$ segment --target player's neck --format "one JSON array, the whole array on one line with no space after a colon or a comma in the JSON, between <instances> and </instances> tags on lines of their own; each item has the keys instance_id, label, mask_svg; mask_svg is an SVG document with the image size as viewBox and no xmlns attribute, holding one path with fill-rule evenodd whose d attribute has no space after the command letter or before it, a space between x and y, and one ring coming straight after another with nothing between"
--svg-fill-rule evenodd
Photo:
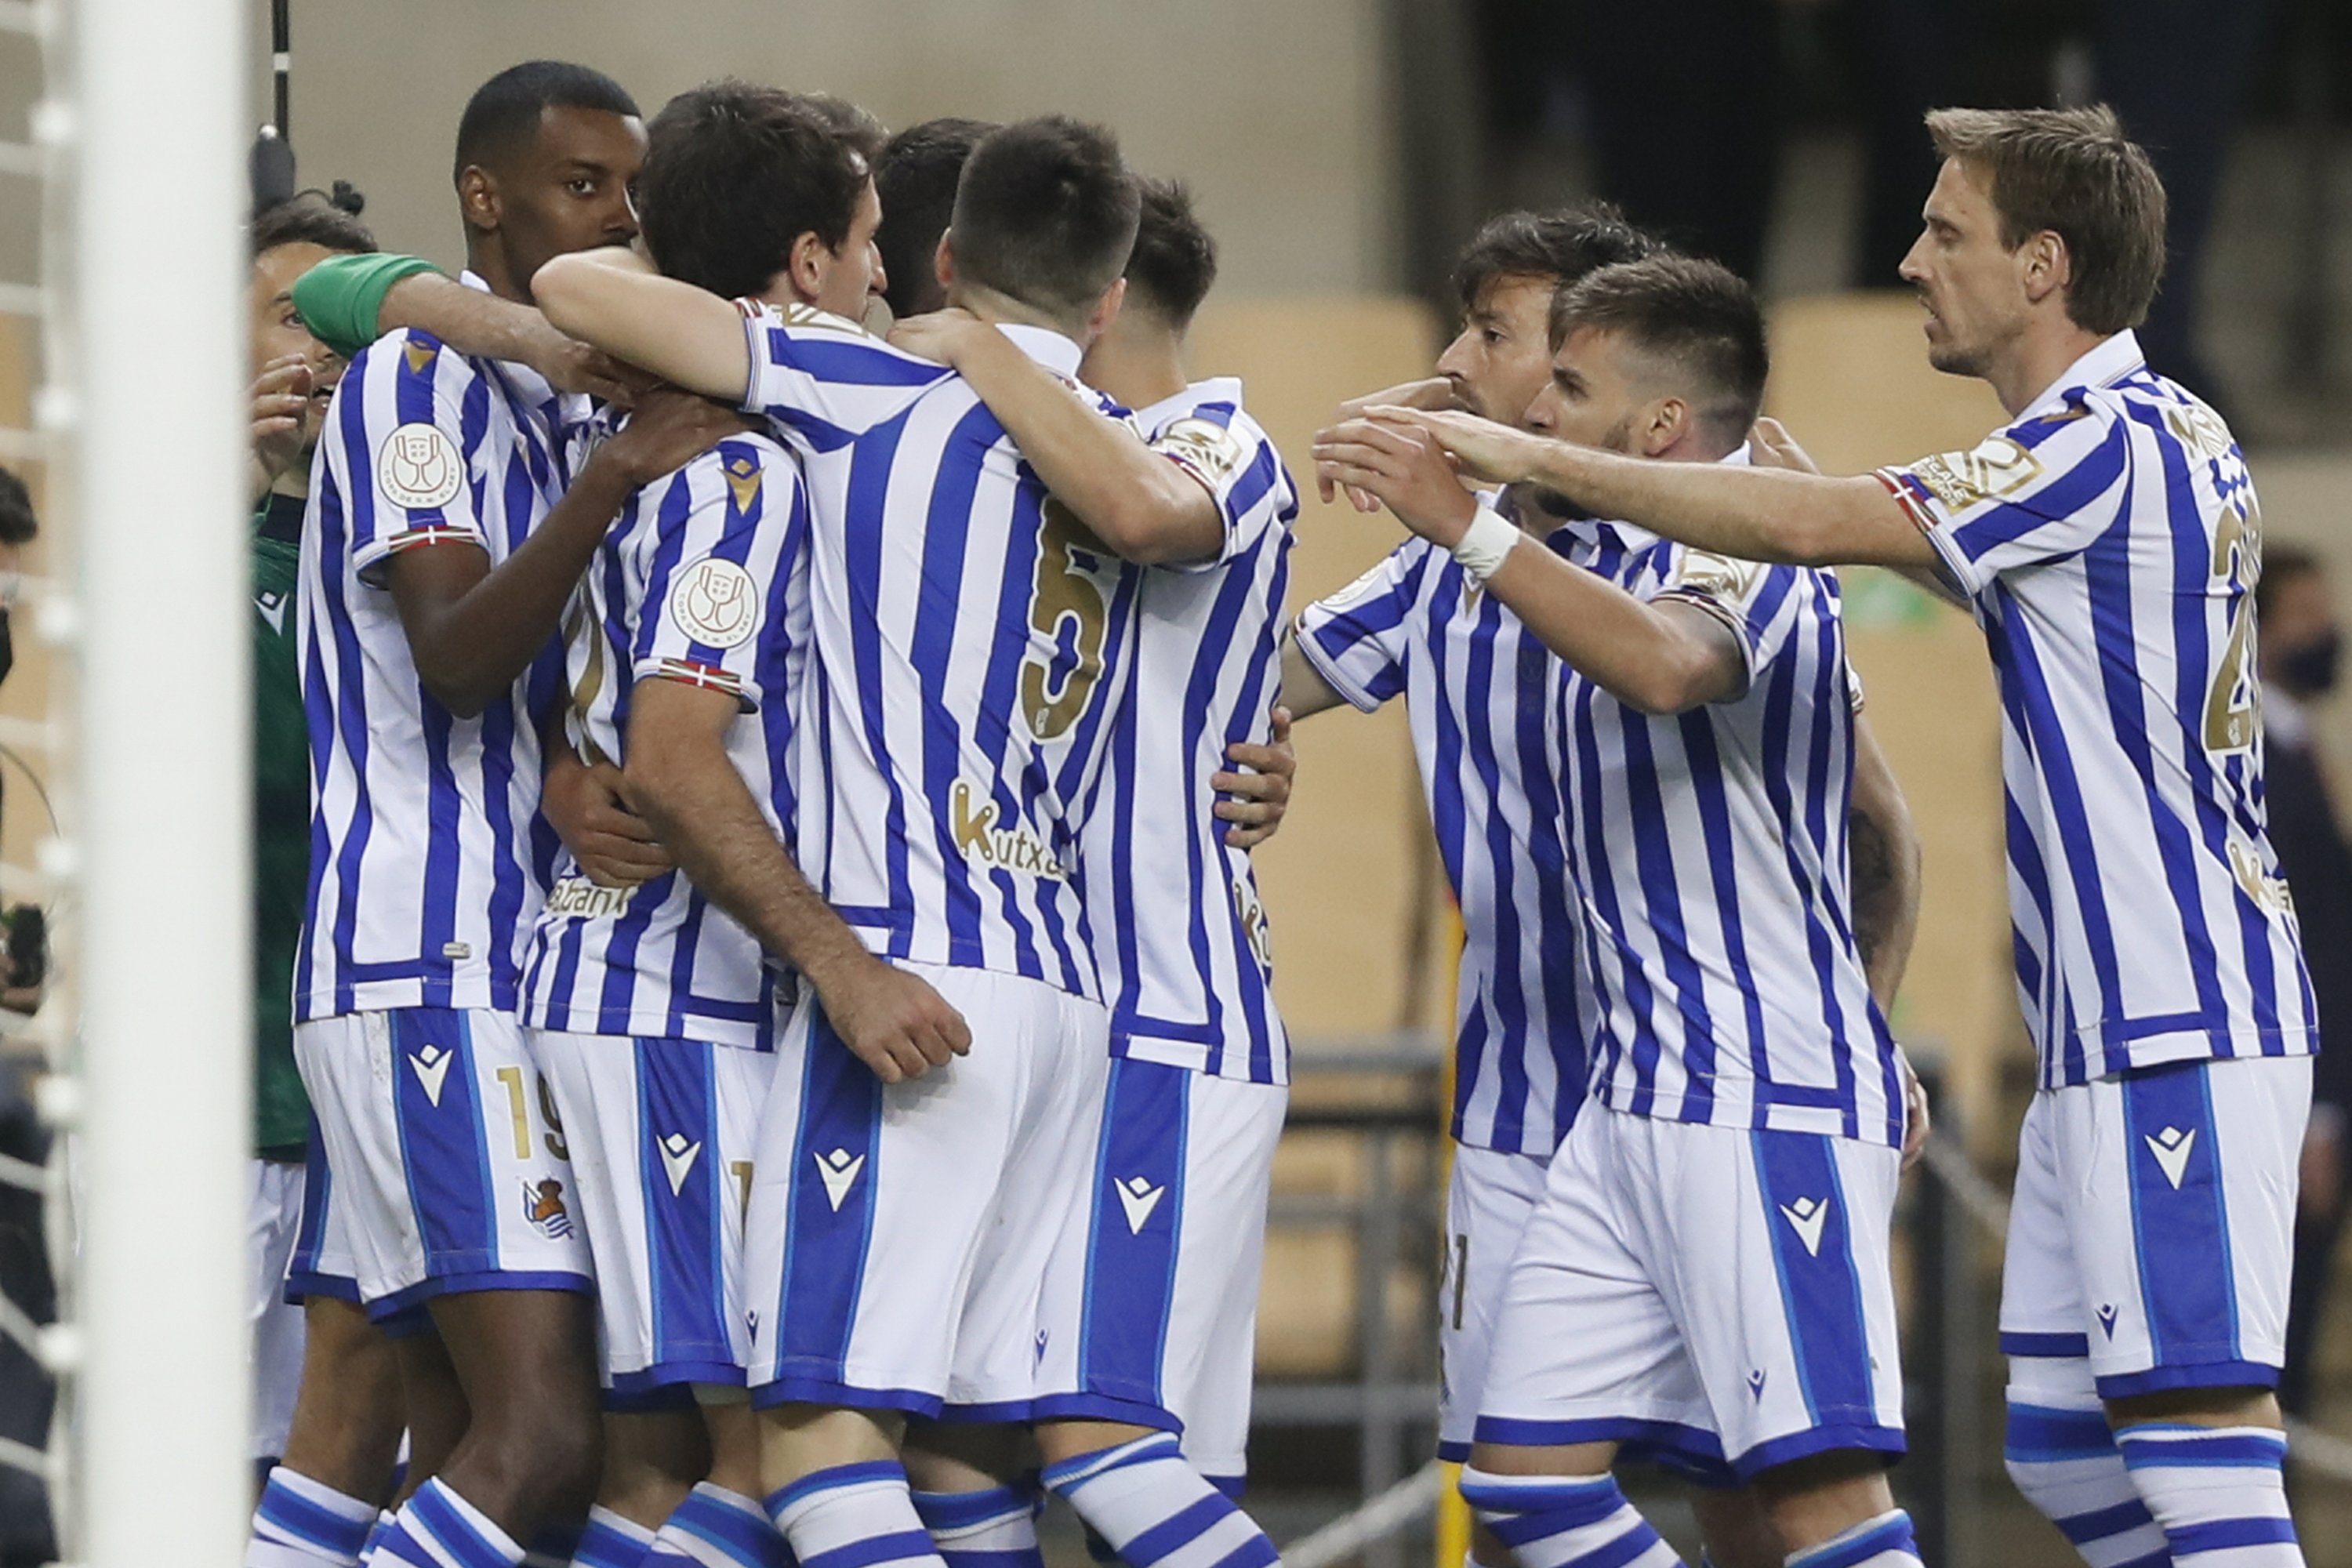
<instances>
[{"instance_id":1,"label":"player's neck","mask_svg":"<svg viewBox=\"0 0 2352 1568\"><path fill-rule=\"evenodd\" d=\"M1137 332L1122 330L1123 323L1116 323L1089 347L1080 373L1082 380L1129 409L1144 409L1182 394L1191 384L1181 336L1164 331Z\"/></svg>"},{"instance_id":2,"label":"player's neck","mask_svg":"<svg viewBox=\"0 0 2352 1568\"><path fill-rule=\"evenodd\" d=\"M992 289L960 280L949 287L946 302L992 324L1011 324L1038 327L1084 343L1083 325L1060 319Z\"/></svg>"},{"instance_id":3,"label":"player's neck","mask_svg":"<svg viewBox=\"0 0 2352 1568\"><path fill-rule=\"evenodd\" d=\"M2014 352L1985 373L1984 379L1990 384L2009 416L2017 418L2079 360L2105 341L2105 335L2088 331L2063 317L2032 324L2019 337Z\"/></svg>"},{"instance_id":4,"label":"player's neck","mask_svg":"<svg viewBox=\"0 0 2352 1568\"><path fill-rule=\"evenodd\" d=\"M502 252L494 245L484 243L480 237L468 236L467 268L485 283L493 295L513 302L528 305L534 303L524 280L516 279Z\"/></svg>"}]
</instances>

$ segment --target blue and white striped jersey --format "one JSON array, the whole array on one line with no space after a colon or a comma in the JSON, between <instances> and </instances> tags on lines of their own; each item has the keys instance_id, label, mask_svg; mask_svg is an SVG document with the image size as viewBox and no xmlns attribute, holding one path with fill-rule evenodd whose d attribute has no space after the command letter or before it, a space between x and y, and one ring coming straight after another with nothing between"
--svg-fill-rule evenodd
<instances>
[{"instance_id":1,"label":"blue and white striped jersey","mask_svg":"<svg viewBox=\"0 0 2352 1568\"><path fill-rule=\"evenodd\" d=\"M1247 852L1226 846L1209 781L1233 742L1264 743L1279 686L1278 644L1297 493L1268 437L1242 407L1240 382L1223 378L1199 383L1135 416L1161 451L1182 449L1193 472L1212 480L1226 525L1217 558L1192 568L1155 568L1144 573L1130 689L1114 719L1108 762L1080 836L1082 885L1118 1054L1261 1084L1288 1081L1288 1042L1272 997L1270 933Z\"/></svg>"},{"instance_id":2,"label":"blue and white striped jersey","mask_svg":"<svg viewBox=\"0 0 2352 1568\"><path fill-rule=\"evenodd\" d=\"M804 308L784 310L745 302L751 367L745 408L768 415L803 455L811 510L811 595L814 658L795 752L800 866L870 947L887 957L1021 974L1092 999L1101 994L1076 871L1078 826L1127 679L1139 570L1108 552L1046 491L970 385L950 370L894 350L851 322ZM1066 381L1081 357L1076 342L1043 329L1006 326L1007 336Z\"/></svg>"},{"instance_id":3,"label":"blue and white striped jersey","mask_svg":"<svg viewBox=\"0 0 2352 1568\"><path fill-rule=\"evenodd\" d=\"M788 761L809 641L806 555L808 515L797 462L768 436L730 437L672 475L637 492L601 547L573 608L566 655L572 700L566 735L584 758L625 763L633 692L650 681L676 681L732 695L741 712L726 735L726 752L780 840L790 846L795 815ZM676 871L632 889L599 887L566 855L536 924L524 973L523 1022L547 1030L772 1047L791 984L750 932Z\"/></svg>"},{"instance_id":4,"label":"blue and white striped jersey","mask_svg":"<svg viewBox=\"0 0 2352 1568\"><path fill-rule=\"evenodd\" d=\"M1583 1099L1586 1067L1579 921L1568 874L1563 802L1549 727L1557 659L1505 605L1476 588L1448 552L1416 538L1406 542L1352 585L1303 611L1296 632L1301 647L1337 692L1365 711L1402 694L1443 863L1465 927L1458 979L1454 1137L1471 1146L1548 1157L1569 1129ZM1548 542L1562 550L1567 534L1555 531Z\"/></svg>"},{"instance_id":5,"label":"blue and white striped jersey","mask_svg":"<svg viewBox=\"0 0 2352 1568\"><path fill-rule=\"evenodd\" d=\"M1706 556L1620 523L1573 522L1569 558L1643 599L1677 598L1716 614L1739 640L1750 677L1740 697L1671 716L1649 716L1626 706L1570 666L1558 664L1558 738L1562 749L1571 873L1583 903L1594 1099L1622 1112L1719 1126L1805 1131L1900 1146L1904 1129L1903 1079L1894 1042L1870 994L1852 931L1848 843L1854 704L1835 581L1829 574Z\"/></svg>"},{"instance_id":6,"label":"blue and white striped jersey","mask_svg":"<svg viewBox=\"0 0 2352 1568\"><path fill-rule=\"evenodd\" d=\"M2261 560L2260 515L2243 455L2221 417L2181 388L2148 370L2129 331L2085 353L2013 423L1969 452L1933 457L1879 475L1937 548L1948 576L1969 597L1990 646L2001 700L2011 897L2020 1002L2039 1052L2042 1084L2055 1087L2174 1060L2307 1053L2316 1047L2313 1001L2293 906L2267 837L2253 595Z\"/></svg>"},{"instance_id":7,"label":"blue and white striped jersey","mask_svg":"<svg viewBox=\"0 0 2352 1568\"><path fill-rule=\"evenodd\" d=\"M313 766L311 873L296 975L297 1021L403 1006L515 1008L520 959L559 846L537 813L541 752L530 715L546 711L562 687L562 657L557 638L506 698L470 720L453 715L423 689L385 578L389 558L401 551L453 541L474 543L502 563L545 514L569 481L566 446L580 431L548 423L572 405L524 366L462 356L423 331L383 337L354 358L337 390L317 452L301 547L299 637Z\"/></svg>"}]
</instances>

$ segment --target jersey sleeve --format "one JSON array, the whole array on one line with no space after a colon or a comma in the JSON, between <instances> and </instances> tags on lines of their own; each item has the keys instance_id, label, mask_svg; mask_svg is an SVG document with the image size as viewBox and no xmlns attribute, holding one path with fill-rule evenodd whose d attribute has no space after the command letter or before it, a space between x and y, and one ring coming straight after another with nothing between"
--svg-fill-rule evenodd
<instances>
[{"instance_id":1,"label":"jersey sleeve","mask_svg":"<svg viewBox=\"0 0 2352 1568\"><path fill-rule=\"evenodd\" d=\"M819 451L835 448L900 413L929 390L953 376L951 369L897 350L846 319L801 305L785 309L752 300L736 301L743 316L750 365L743 410L772 418Z\"/></svg>"},{"instance_id":2,"label":"jersey sleeve","mask_svg":"<svg viewBox=\"0 0 2352 1568\"><path fill-rule=\"evenodd\" d=\"M400 281L417 273L437 270L431 262L418 257L385 254L349 254L332 256L318 263L297 280L290 293L294 308L312 334L347 360L376 339L382 305L390 289Z\"/></svg>"},{"instance_id":3,"label":"jersey sleeve","mask_svg":"<svg viewBox=\"0 0 2352 1568\"><path fill-rule=\"evenodd\" d=\"M1302 651L1333 689L1359 710L1370 711L1405 690L1407 661L1414 640L1414 613L1426 574L1437 564L1428 542L1416 539L1405 542L1349 586L1307 606L1299 616L1294 635Z\"/></svg>"},{"instance_id":4,"label":"jersey sleeve","mask_svg":"<svg viewBox=\"0 0 2352 1568\"><path fill-rule=\"evenodd\" d=\"M349 502L348 542L354 567L363 582L381 587L390 557L405 550L449 542L489 547L478 511L471 446L479 444L483 390L474 366L427 333L407 330L379 340L355 358L341 384L330 416L334 456Z\"/></svg>"},{"instance_id":5,"label":"jersey sleeve","mask_svg":"<svg viewBox=\"0 0 2352 1568\"><path fill-rule=\"evenodd\" d=\"M1936 548L1948 574L1970 597L1980 597L2000 575L2070 556L2088 546L2116 521L2129 460L2127 432L2121 418L2093 403L2076 402L2054 412L2019 422L1965 452L1945 453L1876 472L1878 478Z\"/></svg>"},{"instance_id":6,"label":"jersey sleeve","mask_svg":"<svg viewBox=\"0 0 2352 1568\"><path fill-rule=\"evenodd\" d=\"M1747 675L1741 689L1743 695L1788 644L1800 621L1800 567L1770 565L1679 547L1651 602L1685 603L1708 613L1731 631L1741 651Z\"/></svg>"},{"instance_id":7,"label":"jersey sleeve","mask_svg":"<svg viewBox=\"0 0 2352 1568\"><path fill-rule=\"evenodd\" d=\"M1196 562L1175 563L1176 570L1204 571L1222 565L1247 552L1272 531L1289 525L1298 513L1295 487L1265 432L1230 403L1208 404L1162 427L1148 445L1193 477L1215 500L1224 527L1217 554Z\"/></svg>"},{"instance_id":8,"label":"jersey sleeve","mask_svg":"<svg viewBox=\"0 0 2352 1568\"><path fill-rule=\"evenodd\" d=\"M764 440L730 439L699 457L662 484L648 488L639 503L658 508L654 542L628 648L633 680L663 679L729 693L746 713L757 710L765 698L760 672L770 666L773 639L791 635L784 598L806 536L806 515L798 467L785 452Z\"/></svg>"}]
</instances>

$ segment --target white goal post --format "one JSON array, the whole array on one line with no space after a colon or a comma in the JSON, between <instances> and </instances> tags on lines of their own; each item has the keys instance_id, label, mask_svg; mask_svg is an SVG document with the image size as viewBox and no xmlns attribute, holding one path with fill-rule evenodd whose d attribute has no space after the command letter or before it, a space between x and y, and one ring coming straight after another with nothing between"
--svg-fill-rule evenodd
<instances>
[{"instance_id":1,"label":"white goal post","mask_svg":"<svg viewBox=\"0 0 2352 1568\"><path fill-rule=\"evenodd\" d=\"M48 283L70 291L70 363L48 370L65 382L75 524L79 808L66 864L80 880L79 1155L84 1187L76 1329L74 1484L58 1506L68 1557L100 1568L226 1568L241 1560L250 1507L245 1212L251 1134L250 770L245 289L247 7L237 0L74 0L62 17L74 90L68 153L73 267Z\"/></svg>"}]
</instances>

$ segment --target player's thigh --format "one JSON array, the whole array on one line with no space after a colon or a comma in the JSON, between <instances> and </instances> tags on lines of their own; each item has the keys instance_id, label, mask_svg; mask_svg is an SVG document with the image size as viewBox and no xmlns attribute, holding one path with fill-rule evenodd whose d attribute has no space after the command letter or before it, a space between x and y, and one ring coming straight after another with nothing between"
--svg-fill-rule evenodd
<instances>
[{"instance_id":1,"label":"player's thigh","mask_svg":"<svg viewBox=\"0 0 2352 1568\"><path fill-rule=\"evenodd\" d=\"M2109 1399L2185 1389L2273 1386L2284 1359L2299 1155L2309 1104L2311 1058L2296 1056L2173 1064L2053 1091L2061 1195L2087 1318L2082 1331L2101 1395Z\"/></svg>"},{"instance_id":2,"label":"player's thigh","mask_svg":"<svg viewBox=\"0 0 2352 1568\"><path fill-rule=\"evenodd\" d=\"M1540 1465L1558 1464L1561 1450L1633 1445L1705 1464L1717 1449L1705 1394L1650 1262L1628 1242L1639 1222L1632 1185L1643 1178L1637 1148L1625 1143L1635 1119L1587 1109L1549 1165L1543 1198L1529 1217L1500 1290L1471 1458L1498 1447L1548 1451Z\"/></svg>"},{"instance_id":3,"label":"player's thigh","mask_svg":"<svg viewBox=\"0 0 2352 1568\"><path fill-rule=\"evenodd\" d=\"M973 1051L919 1079L887 1087L839 1040L813 994L804 996L786 1028L757 1136L744 1267L744 1302L753 1328L751 1377L760 1405L866 1405L883 1394L922 1414L945 1393L950 1362L987 1216L992 1213L1020 1111L1028 1014L1006 1015L1004 1000L980 972L923 967L922 973L972 1026Z\"/></svg>"},{"instance_id":4,"label":"player's thigh","mask_svg":"<svg viewBox=\"0 0 2352 1568\"><path fill-rule=\"evenodd\" d=\"M1899 1151L1844 1138L1789 1131L1758 1131L1651 1121L1639 1140L1647 1155L1640 1228L1710 1406L1726 1460L1743 1478L1827 1453L1899 1454L1903 1449L1902 1395L1891 1260L1892 1218L1900 1163Z\"/></svg>"},{"instance_id":5,"label":"player's thigh","mask_svg":"<svg viewBox=\"0 0 2352 1568\"><path fill-rule=\"evenodd\" d=\"M1043 1415L1035 1398L1047 1388L1048 1363L1069 1321L1067 1310L1048 1304L1054 1262L1072 1235L1087 1227L1096 1177L1127 1157L1106 1143L1115 1133L1113 1071L1128 1064L1111 1062L1108 1012L1098 1004L1022 977L990 975L972 991L981 1016L1019 1023L999 1046L1019 1060L1013 1122L995 1195L982 1223L969 1289L957 1324L949 1398L970 1413L1012 1418L1014 1405ZM1181 1087L1167 1137L1155 1139L1154 1173L1166 1169L1158 1147L1181 1145ZM1139 1168L1125 1172L1129 1182L1148 1181ZM1088 1413L1110 1419L1132 1419L1118 1411Z\"/></svg>"},{"instance_id":6,"label":"player's thigh","mask_svg":"<svg viewBox=\"0 0 2352 1568\"><path fill-rule=\"evenodd\" d=\"M1543 1194L1549 1163L1546 1157L1458 1145L1453 1150L1439 1296L1440 1457L1457 1461L1466 1458L1486 1371L1489 1345L1505 1281L1528 1221Z\"/></svg>"},{"instance_id":7,"label":"player's thigh","mask_svg":"<svg viewBox=\"0 0 2352 1568\"><path fill-rule=\"evenodd\" d=\"M2060 1122L2065 1111L2056 1090L2038 1090L2029 1106L2020 1133L2018 1166L2005 1240L1999 1328L2000 1349L2013 1360L2068 1361L2087 1357L2090 1346L2086 1331L2092 1321L2069 1216L2075 1205L2060 1151Z\"/></svg>"}]
</instances>

